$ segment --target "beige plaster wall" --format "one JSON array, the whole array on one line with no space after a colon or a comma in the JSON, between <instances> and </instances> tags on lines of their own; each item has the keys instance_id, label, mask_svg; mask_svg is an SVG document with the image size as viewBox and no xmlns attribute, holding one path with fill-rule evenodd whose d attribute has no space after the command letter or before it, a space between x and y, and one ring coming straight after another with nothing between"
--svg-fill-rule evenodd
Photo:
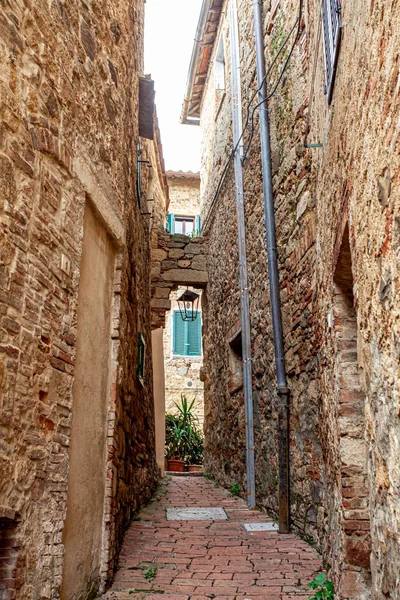
<instances>
[{"instance_id":1,"label":"beige plaster wall","mask_svg":"<svg viewBox=\"0 0 400 600\"><path fill-rule=\"evenodd\" d=\"M195 216L200 214L200 177L196 174L192 174L172 175L171 172L167 172L167 177L169 188L170 197L169 212L177 215L188 216Z\"/></svg>"},{"instance_id":2,"label":"beige plaster wall","mask_svg":"<svg viewBox=\"0 0 400 600\"><path fill-rule=\"evenodd\" d=\"M78 306L76 370L73 388L72 420L69 457L70 461L67 502L67 514L63 534L63 542L65 549L65 560L61 596L62 600L80 599L90 587L90 582L95 583L99 575L105 484L106 419L110 380L111 309L114 275L115 253L105 229L96 217L88 200L85 205L83 247L80 271Z\"/></svg>"},{"instance_id":3,"label":"beige plaster wall","mask_svg":"<svg viewBox=\"0 0 400 600\"><path fill-rule=\"evenodd\" d=\"M152 331L152 350L153 372L154 405L155 419L156 456L158 465L162 473L164 473L165 457L165 384L164 357L163 328L161 327Z\"/></svg>"}]
</instances>

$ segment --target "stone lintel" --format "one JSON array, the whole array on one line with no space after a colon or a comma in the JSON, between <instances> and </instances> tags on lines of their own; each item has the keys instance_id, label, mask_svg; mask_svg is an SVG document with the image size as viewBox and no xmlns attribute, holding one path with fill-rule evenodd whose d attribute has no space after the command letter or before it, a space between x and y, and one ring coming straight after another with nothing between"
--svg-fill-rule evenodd
<instances>
[{"instance_id":1,"label":"stone lintel","mask_svg":"<svg viewBox=\"0 0 400 600\"><path fill-rule=\"evenodd\" d=\"M190 269L171 269L167 271L163 272L161 276L164 281L169 281L175 283L179 285L191 285L195 287L204 287L204 285L208 283L208 275L207 271L199 271L195 270L188 268Z\"/></svg>"}]
</instances>

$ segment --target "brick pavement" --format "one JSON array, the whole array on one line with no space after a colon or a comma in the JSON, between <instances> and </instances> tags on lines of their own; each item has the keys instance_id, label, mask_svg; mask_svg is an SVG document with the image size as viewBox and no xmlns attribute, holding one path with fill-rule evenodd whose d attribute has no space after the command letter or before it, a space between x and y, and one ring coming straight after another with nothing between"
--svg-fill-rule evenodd
<instances>
[{"instance_id":1,"label":"brick pavement","mask_svg":"<svg viewBox=\"0 0 400 600\"><path fill-rule=\"evenodd\" d=\"M266 515L256 510L249 510L241 498L231 498L225 489L216 487L204 478L173 477L163 480L154 500L139 514L138 520L133 522L127 532L120 557L119 566L111 589L103 596L103 600L262 600L302 600L310 596L303 584L312 580L314 574L322 569L320 556L309 545L294 535L282 535L268 531L247 533L242 523L271 522ZM229 519L225 521L166 521L166 509L170 507L221 507L225 509ZM144 573L157 567L156 575L152 581L147 580Z\"/></svg>"}]
</instances>

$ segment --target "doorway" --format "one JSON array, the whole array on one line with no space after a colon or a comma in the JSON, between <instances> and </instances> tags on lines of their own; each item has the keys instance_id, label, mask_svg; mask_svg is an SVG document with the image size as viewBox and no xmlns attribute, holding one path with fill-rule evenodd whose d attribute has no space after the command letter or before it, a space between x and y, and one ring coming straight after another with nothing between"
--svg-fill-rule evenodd
<instances>
[{"instance_id":1,"label":"doorway","mask_svg":"<svg viewBox=\"0 0 400 600\"><path fill-rule=\"evenodd\" d=\"M115 261L115 253L110 239L102 223L98 220L89 200L85 204L83 246L80 270L77 328L77 349L73 396L71 439L69 456L70 462L67 502L67 513L63 535L65 558L61 596L62 600L72 600L84 597L98 586L100 568L105 485L107 403L109 398L111 334L111 314Z\"/></svg>"}]
</instances>

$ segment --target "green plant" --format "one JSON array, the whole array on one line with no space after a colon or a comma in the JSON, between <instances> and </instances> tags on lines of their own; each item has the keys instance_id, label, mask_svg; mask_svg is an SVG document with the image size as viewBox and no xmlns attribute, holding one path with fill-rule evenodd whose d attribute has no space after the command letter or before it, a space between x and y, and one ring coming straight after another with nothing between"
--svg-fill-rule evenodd
<instances>
[{"instance_id":1,"label":"green plant","mask_svg":"<svg viewBox=\"0 0 400 600\"><path fill-rule=\"evenodd\" d=\"M216 481L215 483L214 481L214 486L217 487L217 488L221 486L221 485L220 481Z\"/></svg>"},{"instance_id":2,"label":"green plant","mask_svg":"<svg viewBox=\"0 0 400 600\"><path fill-rule=\"evenodd\" d=\"M158 568L156 567L152 567L148 569L147 569L143 574L145 578L149 581L152 581L156 576Z\"/></svg>"},{"instance_id":3,"label":"green plant","mask_svg":"<svg viewBox=\"0 0 400 600\"><path fill-rule=\"evenodd\" d=\"M167 459L173 459L184 460L192 464L202 464L204 453L204 442L203 437L198 427L198 419L194 412L193 408L195 400L189 402L185 395L181 394L181 399L180 404L174 402L175 406L177 410L177 414L166 414L166 453Z\"/></svg>"},{"instance_id":4,"label":"green plant","mask_svg":"<svg viewBox=\"0 0 400 600\"><path fill-rule=\"evenodd\" d=\"M317 592L307 600L322 600L320 599L334 600L334 586L332 582L328 580L326 574L322 573L319 573L312 582L311 582L306 585Z\"/></svg>"},{"instance_id":5,"label":"green plant","mask_svg":"<svg viewBox=\"0 0 400 600\"><path fill-rule=\"evenodd\" d=\"M178 460L182 458L182 442L184 433L181 427L180 421L178 417L174 415L170 414L166 414L166 438L165 442L166 454L167 459L171 459L174 458Z\"/></svg>"},{"instance_id":6,"label":"green plant","mask_svg":"<svg viewBox=\"0 0 400 600\"><path fill-rule=\"evenodd\" d=\"M178 416L181 423L183 429L187 431L189 435L196 427L198 423L198 419L194 412L193 407L195 402L194 398L190 404L188 400L184 394L181 394L180 404L173 402L178 411Z\"/></svg>"},{"instance_id":7,"label":"green plant","mask_svg":"<svg viewBox=\"0 0 400 600\"><path fill-rule=\"evenodd\" d=\"M238 483L234 482L236 483L232 483L229 488L229 494L231 497L235 497L240 495L241 489Z\"/></svg>"},{"instance_id":8,"label":"green plant","mask_svg":"<svg viewBox=\"0 0 400 600\"><path fill-rule=\"evenodd\" d=\"M204 440L199 431L195 431L191 438L191 442L188 448L188 452L186 456L186 459L189 464L200 465L203 463L204 457Z\"/></svg>"},{"instance_id":9,"label":"green plant","mask_svg":"<svg viewBox=\"0 0 400 600\"><path fill-rule=\"evenodd\" d=\"M211 480L212 479L212 475L211 474L207 472L207 474L206 472L204 476L207 480Z\"/></svg>"}]
</instances>

